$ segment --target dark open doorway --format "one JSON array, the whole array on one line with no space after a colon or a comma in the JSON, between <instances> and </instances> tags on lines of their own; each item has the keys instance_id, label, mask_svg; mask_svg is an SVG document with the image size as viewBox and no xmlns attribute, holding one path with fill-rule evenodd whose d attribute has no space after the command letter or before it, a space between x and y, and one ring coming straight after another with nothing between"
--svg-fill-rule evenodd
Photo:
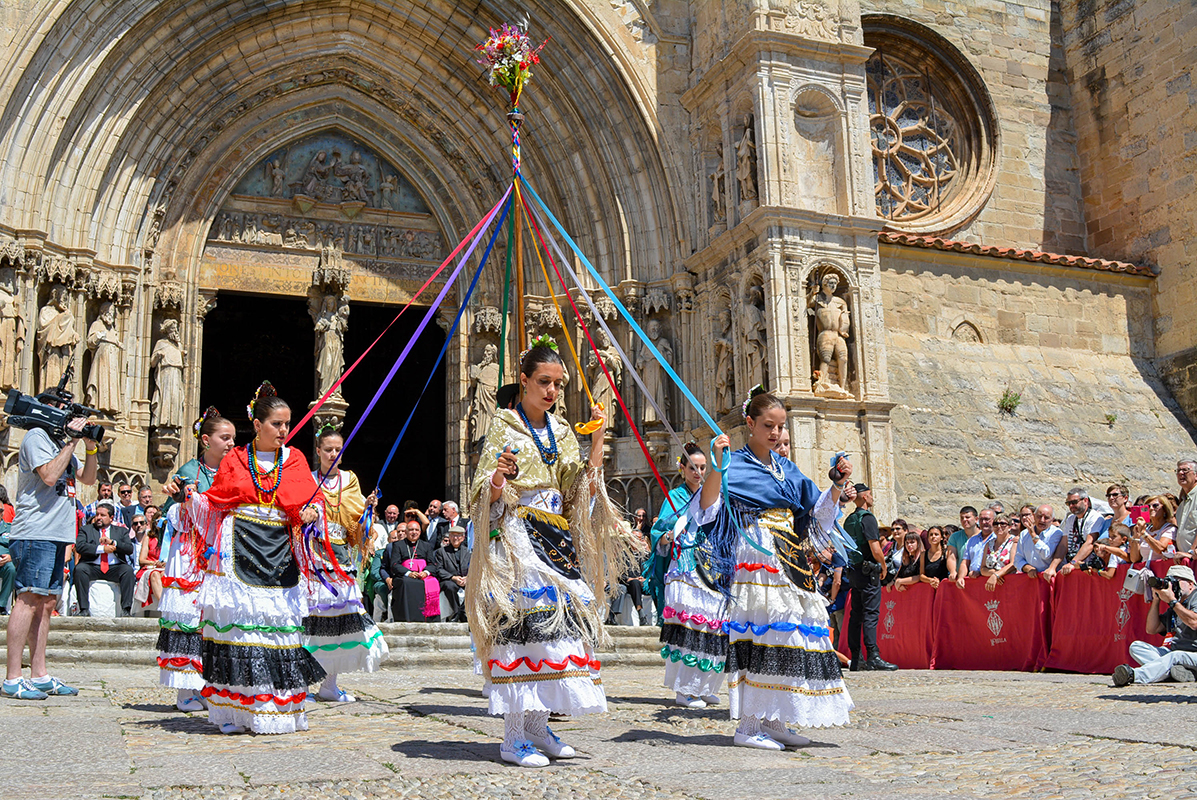
<instances>
[{"instance_id":1,"label":"dark open doorway","mask_svg":"<svg viewBox=\"0 0 1197 800\"><path fill-rule=\"evenodd\" d=\"M298 423L315 398L314 333L305 298L255 296L220 292L217 305L205 318L200 405L214 405L237 425L239 445L251 440L252 429L244 409L262 379L269 379L292 406L292 419ZM429 324L345 454L344 467L356 472L366 493L374 486L387 453L423 387L444 340L444 333L434 322ZM443 362L428 389L382 484L383 502L401 504L411 498L423 509L431 498L443 498L445 482L445 370ZM340 391L349 405L344 432L348 435L422 319L427 308L413 307L399 320L343 384ZM394 318L400 307L352 303L344 347L347 368ZM316 467L313 451L314 426L310 422L291 439Z\"/></svg>"}]
</instances>

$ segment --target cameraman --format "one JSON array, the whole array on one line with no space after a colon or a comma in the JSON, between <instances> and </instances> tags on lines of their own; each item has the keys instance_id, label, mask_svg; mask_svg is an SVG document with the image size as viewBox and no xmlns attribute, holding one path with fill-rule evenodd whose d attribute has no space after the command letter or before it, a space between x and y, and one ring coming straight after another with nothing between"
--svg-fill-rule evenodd
<instances>
[{"instance_id":1,"label":"cameraman","mask_svg":"<svg viewBox=\"0 0 1197 800\"><path fill-rule=\"evenodd\" d=\"M897 666L882 659L877 648L876 630L880 615L881 585L887 573L885 559L879 539L879 528L876 518L870 510L873 504L872 490L865 484L859 483L854 486L856 510L846 519L843 525L845 531L855 544L856 550L850 553L849 584L851 588L848 633L851 658L850 671L871 670L896 670ZM865 651L863 661L860 652L862 633Z\"/></svg>"},{"instance_id":2,"label":"cameraman","mask_svg":"<svg viewBox=\"0 0 1197 800\"><path fill-rule=\"evenodd\" d=\"M98 444L90 439L83 439L87 458L82 470L74 452L81 439L77 436L87 422L85 417L77 417L67 422L65 436L53 436L40 428L32 428L26 431L19 450L16 513L11 532L11 553L16 569L14 602L7 629L7 677L0 692L5 697L24 699L44 699L49 695L77 695L77 690L48 675L45 656L50 618L63 587L63 576L67 547L75 542L77 528L75 479L91 485L96 480ZM22 678L22 654L27 642L30 650L32 681Z\"/></svg>"},{"instance_id":3,"label":"cameraman","mask_svg":"<svg viewBox=\"0 0 1197 800\"><path fill-rule=\"evenodd\" d=\"M1135 641L1130 646L1130 655L1143 666L1135 668L1127 665L1118 665L1113 674L1114 685L1120 687L1132 683L1158 683L1172 675L1184 680L1193 680L1191 670L1197 669L1197 582L1191 567L1175 565L1168 569L1166 577L1172 581L1172 586L1153 589L1153 596L1146 624L1146 633L1172 635L1163 648L1141 641ZM1160 613L1160 603L1170 604L1170 609L1165 614ZM1174 593L1173 587L1178 587L1179 591Z\"/></svg>"}]
</instances>

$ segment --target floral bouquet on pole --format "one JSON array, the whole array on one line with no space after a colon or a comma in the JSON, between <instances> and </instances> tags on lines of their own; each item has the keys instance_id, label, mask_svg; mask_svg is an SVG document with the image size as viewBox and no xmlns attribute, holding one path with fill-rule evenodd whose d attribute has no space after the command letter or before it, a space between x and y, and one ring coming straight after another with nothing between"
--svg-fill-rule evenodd
<instances>
[{"instance_id":1,"label":"floral bouquet on pole","mask_svg":"<svg viewBox=\"0 0 1197 800\"><path fill-rule=\"evenodd\" d=\"M517 105L523 86L532 76L531 67L540 63L539 53L547 43L547 39L535 48L530 38L520 27L504 23L499 29L490 29L488 39L475 48L483 55L477 62L489 69L489 81L492 86L501 86L509 92L513 106Z\"/></svg>"}]
</instances>

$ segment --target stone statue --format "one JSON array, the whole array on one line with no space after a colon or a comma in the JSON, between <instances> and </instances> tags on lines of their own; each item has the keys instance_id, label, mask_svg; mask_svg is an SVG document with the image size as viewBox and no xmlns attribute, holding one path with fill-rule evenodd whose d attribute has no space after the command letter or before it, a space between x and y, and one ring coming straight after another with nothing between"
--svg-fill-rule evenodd
<instances>
[{"instance_id":1,"label":"stone statue","mask_svg":"<svg viewBox=\"0 0 1197 800\"><path fill-rule=\"evenodd\" d=\"M496 410L496 395L501 379L497 357L498 351L496 345L489 343L485 347L481 362L470 367L470 380L474 385L474 389L470 412L471 442L475 442L486 437L491 422Z\"/></svg>"},{"instance_id":2,"label":"stone statue","mask_svg":"<svg viewBox=\"0 0 1197 800\"><path fill-rule=\"evenodd\" d=\"M320 186L327 179L331 167L327 162L327 151L321 150L310 161L305 171L302 181L302 193L311 197L320 197Z\"/></svg>"},{"instance_id":3,"label":"stone statue","mask_svg":"<svg viewBox=\"0 0 1197 800\"><path fill-rule=\"evenodd\" d=\"M646 346L641 346L636 359L636 366L640 371L646 390L655 400L662 413L668 416L669 410L668 399L668 389L663 368ZM673 358L672 346L662 333L658 319L650 319L646 326L646 332L650 340L667 362L671 362ZM646 425L665 422L646 399L643 414L643 423Z\"/></svg>"},{"instance_id":4,"label":"stone statue","mask_svg":"<svg viewBox=\"0 0 1197 800\"><path fill-rule=\"evenodd\" d=\"M767 329L764 308L764 294L762 286L754 284L750 288L741 308L741 330L746 342L745 356L749 379L749 390L759 384L768 389L768 376Z\"/></svg>"},{"instance_id":5,"label":"stone statue","mask_svg":"<svg viewBox=\"0 0 1197 800\"><path fill-rule=\"evenodd\" d=\"M591 352L588 363L588 377L594 401L603 405L609 424L613 424L618 410L618 405L615 399L615 393L604 372L599 359L606 368L617 388L621 385L624 364L606 332L600 328L597 332L596 343L599 347L598 354Z\"/></svg>"},{"instance_id":6,"label":"stone statue","mask_svg":"<svg viewBox=\"0 0 1197 800\"><path fill-rule=\"evenodd\" d=\"M727 412L735 406L734 368L734 349L731 312L725 309L719 313L719 331L715 340L715 359L716 363L715 378L715 405L718 412Z\"/></svg>"},{"instance_id":7,"label":"stone statue","mask_svg":"<svg viewBox=\"0 0 1197 800\"><path fill-rule=\"evenodd\" d=\"M7 274L0 278L0 388L7 389L19 386L20 356L25 343L25 330L24 321L20 313L19 300L17 296L11 271L5 270Z\"/></svg>"},{"instance_id":8,"label":"stone statue","mask_svg":"<svg viewBox=\"0 0 1197 800\"><path fill-rule=\"evenodd\" d=\"M341 375L344 368L343 335L347 329L349 310L349 301L345 295L327 295L321 300L317 300L320 304L318 313L314 315L316 338L316 366L318 377L318 390L322 395Z\"/></svg>"},{"instance_id":9,"label":"stone statue","mask_svg":"<svg viewBox=\"0 0 1197 800\"><path fill-rule=\"evenodd\" d=\"M52 291L50 300L39 312L36 344L39 361L39 391L44 391L56 385L70 362L74 348L80 339L75 327L74 318L68 309L69 301L68 289L57 284Z\"/></svg>"},{"instance_id":10,"label":"stone statue","mask_svg":"<svg viewBox=\"0 0 1197 800\"><path fill-rule=\"evenodd\" d=\"M371 193L366 187L370 179L369 171L361 165L362 157L358 150L351 153L349 164L338 164L334 169L334 173L344 184L343 195L344 201L357 201L369 203Z\"/></svg>"},{"instance_id":11,"label":"stone statue","mask_svg":"<svg viewBox=\"0 0 1197 800\"><path fill-rule=\"evenodd\" d=\"M398 189L398 180L396 175L392 174L383 178L380 184L380 190L382 197L382 208L392 210L396 210L394 202Z\"/></svg>"},{"instance_id":12,"label":"stone statue","mask_svg":"<svg viewBox=\"0 0 1197 800\"><path fill-rule=\"evenodd\" d=\"M756 158L754 136L753 119L751 115L746 115L744 121L745 127L743 135L737 146L737 167L736 171L741 202L757 200L758 195L756 177Z\"/></svg>"},{"instance_id":13,"label":"stone statue","mask_svg":"<svg viewBox=\"0 0 1197 800\"><path fill-rule=\"evenodd\" d=\"M726 220L726 176L722 148L718 152L718 161L714 172L709 175L712 182L711 197L713 208L713 221L717 223Z\"/></svg>"},{"instance_id":14,"label":"stone statue","mask_svg":"<svg viewBox=\"0 0 1197 800\"><path fill-rule=\"evenodd\" d=\"M115 415L122 410L121 391L121 380L122 356L124 349L116 329L116 314L113 302L105 302L102 306L99 316L88 329L87 345L93 354L85 389L86 405Z\"/></svg>"},{"instance_id":15,"label":"stone statue","mask_svg":"<svg viewBox=\"0 0 1197 800\"><path fill-rule=\"evenodd\" d=\"M568 387L571 379L569 369L563 365L563 373L561 389L558 394L555 411L560 417L567 420L569 419L568 398ZM589 420L589 415L585 418Z\"/></svg>"},{"instance_id":16,"label":"stone statue","mask_svg":"<svg viewBox=\"0 0 1197 800\"><path fill-rule=\"evenodd\" d=\"M162 325L162 337L155 344L151 353L150 362L151 369L156 368L154 388L151 404L151 425L160 429L169 428L182 428L186 423L184 416L185 397L183 379L183 369L185 365L185 354L180 344L179 321L167 318Z\"/></svg>"},{"instance_id":17,"label":"stone statue","mask_svg":"<svg viewBox=\"0 0 1197 800\"><path fill-rule=\"evenodd\" d=\"M283 197L285 189L285 169L281 160L276 160L272 162L268 162L267 167L268 176L271 181L271 197Z\"/></svg>"},{"instance_id":18,"label":"stone statue","mask_svg":"<svg viewBox=\"0 0 1197 800\"><path fill-rule=\"evenodd\" d=\"M842 399L847 399L852 396L845 388L848 372L848 350L846 342L851 330L850 311L846 300L836 294L841 279L834 271L826 271L821 278L817 288L813 286L808 301L808 313L814 317L816 333L815 350L818 366L812 391L818 396Z\"/></svg>"}]
</instances>

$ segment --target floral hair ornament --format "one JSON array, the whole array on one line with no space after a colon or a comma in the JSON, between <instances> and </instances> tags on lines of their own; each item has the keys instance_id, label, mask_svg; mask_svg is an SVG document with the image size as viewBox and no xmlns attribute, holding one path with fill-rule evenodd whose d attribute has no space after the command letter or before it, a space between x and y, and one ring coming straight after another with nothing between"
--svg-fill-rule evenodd
<instances>
[{"instance_id":1,"label":"floral hair ornament","mask_svg":"<svg viewBox=\"0 0 1197 800\"><path fill-rule=\"evenodd\" d=\"M215 407L210 405L204 411L198 419L193 424L192 428L194 438L200 441L202 428L205 422L211 417L219 416L219 412Z\"/></svg>"},{"instance_id":2,"label":"floral hair ornament","mask_svg":"<svg viewBox=\"0 0 1197 800\"><path fill-rule=\"evenodd\" d=\"M330 421L321 426L316 432L316 438L319 439L327 434L339 432L339 428L335 423Z\"/></svg>"},{"instance_id":3,"label":"floral hair ornament","mask_svg":"<svg viewBox=\"0 0 1197 800\"><path fill-rule=\"evenodd\" d=\"M519 357L519 363L521 367L525 359L530 352L537 347L546 347L556 353L560 351L554 339L546 334L542 334L532 339L528 348L520 352Z\"/></svg>"},{"instance_id":4,"label":"floral hair ornament","mask_svg":"<svg viewBox=\"0 0 1197 800\"><path fill-rule=\"evenodd\" d=\"M748 417L747 409L752 400L758 395L767 393L767 391L762 384L758 384L749 391L748 397L742 402L742 415L746 420Z\"/></svg>"},{"instance_id":5,"label":"floral hair ornament","mask_svg":"<svg viewBox=\"0 0 1197 800\"><path fill-rule=\"evenodd\" d=\"M679 471L683 471L687 465L691 464L690 455L686 448L693 448L697 449L698 445L695 441L692 440L683 446L683 450L682 455L678 456L677 461L677 467Z\"/></svg>"},{"instance_id":6,"label":"floral hair ornament","mask_svg":"<svg viewBox=\"0 0 1197 800\"><path fill-rule=\"evenodd\" d=\"M254 410L259 399L269 397L277 396L277 392L270 382L266 380L259 386L250 402L246 408L248 417L253 420L254 414Z\"/></svg>"}]
</instances>

